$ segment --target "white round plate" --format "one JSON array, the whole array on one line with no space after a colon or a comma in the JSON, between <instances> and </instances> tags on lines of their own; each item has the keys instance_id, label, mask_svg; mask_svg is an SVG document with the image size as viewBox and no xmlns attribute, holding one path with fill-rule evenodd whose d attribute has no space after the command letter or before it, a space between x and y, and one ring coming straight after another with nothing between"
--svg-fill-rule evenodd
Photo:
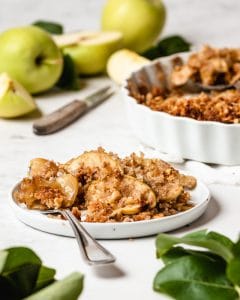
<instances>
[{"instance_id":1,"label":"white round plate","mask_svg":"<svg viewBox=\"0 0 240 300\"><path fill-rule=\"evenodd\" d=\"M97 239L112 239L131 238L147 236L169 231L182 227L192 222L201 216L207 208L210 200L210 193L207 187L201 182L199 180L197 186L194 190L190 191L191 199L194 204L194 207L184 212L181 212L174 215L168 216L162 218L143 221L129 222L99 223L94 223L82 222L82 224L93 237ZM20 206L11 198L10 203L18 219L27 225L39 230L53 234L74 237L74 234L68 222L68 221L51 218L33 210L29 210Z\"/></svg>"}]
</instances>

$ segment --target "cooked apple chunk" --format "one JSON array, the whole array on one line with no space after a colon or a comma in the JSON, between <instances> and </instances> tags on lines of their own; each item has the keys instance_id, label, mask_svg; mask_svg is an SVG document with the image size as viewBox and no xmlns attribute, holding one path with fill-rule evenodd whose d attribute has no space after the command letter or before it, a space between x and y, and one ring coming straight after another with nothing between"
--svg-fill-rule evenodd
<instances>
[{"instance_id":1,"label":"cooked apple chunk","mask_svg":"<svg viewBox=\"0 0 240 300\"><path fill-rule=\"evenodd\" d=\"M28 208L37 209L53 209L64 208L72 206L77 196L78 192L78 183L77 179L73 176L69 174L64 174L52 180L47 180L41 177L37 176L30 178L26 178L22 180L15 194L16 199L21 203L25 203Z\"/></svg>"},{"instance_id":2,"label":"cooked apple chunk","mask_svg":"<svg viewBox=\"0 0 240 300\"><path fill-rule=\"evenodd\" d=\"M29 172L29 176L32 177L38 176L47 179L49 179L53 177L56 177L58 172L58 168L57 164L52 161L42 158L35 158L30 161Z\"/></svg>"},{"instance_id":3,"label":"cooked apple chunk","mask_svg":"<svg viewBox=\"0 0 240 300\"><path fill-rule=\"evenodd\" d=\"M121 168L120 159L116 156L110 153L105 152L101 147L97 150L86 152L76 158L72 159L62 166L64 169L71 174L81 179L82 178L86 180L105 178L105 177L114 173L115 175L121 174Z\"/></svg>"},{"instance_id":4,"label":"cooked apple chunk","mask_svg":"<svg viewBox=\"0 0 240 300\"><path fill-rule=\"evenodd\" d=\"M156 197L154 193L150 187L146 184L140 181L133 177L129 176L124 176L120 179L113 177L108 177L102 180L97 180L92 182L88 187L85 194L85 198L87 209L91 213L99 209L99 202L101 202L101 206L107 210L111 209L111 217L117 214L132 215L138 213L145 207L154 208L156 205Z\"/></svg>"}]
</instances>

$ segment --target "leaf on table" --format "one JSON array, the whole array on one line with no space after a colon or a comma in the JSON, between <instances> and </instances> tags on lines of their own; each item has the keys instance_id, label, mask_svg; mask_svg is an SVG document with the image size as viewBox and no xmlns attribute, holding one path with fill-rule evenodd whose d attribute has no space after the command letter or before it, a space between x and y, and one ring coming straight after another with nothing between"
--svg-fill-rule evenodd
<instances>
[{"instance_id":1,"label":"leaf on table","mask_svg":"<svg viewBox=\"0 0 240 300\"><path fill-rule=\"evenodd\" d=\"M14 248L5 249L4 252L5 250L8 254L7 259L4 266L3 271L4 272L8 272L8 271L19 267L25 264L29 264L32 263L34 264L41 265L41 260L31 249L24 247L12 247Z\"/></svg>"},{"instance_id":2,"label":"leaf on table","mask_svg":"<svg viewBox=\"0 0 240 300\"><path fill-rule=\"evenodd\" d=\"M159 41L156 45L152 47L142 54L145 57L149 59L154 59L160 57L166 56L181 52L189 51L190 49L191 44L186 40L182 37L178 35L174 35L165 38Z\"/></svg>"},{"instance_id":3,"label":"leaf on table","mask_svg":"<svg viewBox=\"0 0 240 300\"><path fill-rule=\"evenodd\" d=\"M214 262L214 261L218 260L222 260L222 262L226 265L225 261L220 257L211 252L207 251L199 251L188 249L186 249L182 247L173 247L164 254L161 258L165 265L173 262L177 259L186 256L191 256L189 255L197 256L201 256L206 257Z\"/></svg>"},{"instance_id":4,"label":"leaf on table","mask_svg":"<svg viewBox=\"0 0 240 300\"><path fill-rule=\"evenodd\" d=\"M75 65L71 57L67 54L62 56L64 57L63 58L64 62L62 74L59 80L56 85L60 88L70 90L77 90L80 88L79 79L76 70Z\"/></svg>"},{"instance_id":5,"label":"leaf on table","mask_svg":"<svg viewBox=\"0 0 240 300\"><path fill-rule=\"evenodd\" d=\"M184 236L180 238L174 237L167 234L159 234L156 241L157 257L159 258L167 252L171 248L176 245L180 244L184 244L188 245L195 246L207 249L220 256L228 263L233 257L231 241L225 237L215 232L207 232L207 230L201 230Z\"/></svg>"},{"instance_id":6,"label":"leaf on table","mask_svg":"<svg viewBox=\"0 0 240 300\"><path fill-rule=\"evenodd\" d=\"M35 292L36 291L48 285L54 281L55 280L54 277L56 273L55 269L49 268L45 266L41 266L40 270L39 271L37 280L35 288Z\"/></svg>"},{"instance_id":7,"label":"leaf on table","mask_svg":"<svg viewBox=\"0 0 240 300\"><path fill-rule=\"evenodd\" d=\"M158 272L154 280L154 290L158 292L164 293L178 300L211 300L215 299L222 300L229 300L238 299L238 295L236 291L229 281L225 274L225 264L223 260L219 260L218 262L214 261L206 256L188 255L190 256L184 256L167 265Z\"/></svg>"},{"instance_id":8,"label":"leaf on table","mask_svg":"<svg viewBox=\"0 0 240 300\"><path fill-rule=\"evenodd\" d=\"M38 273L42 263L40 259L31 249L23 247L15 247L4 250L8 253L0 275L10 282L11 282L12 286L15 291L19 296L23 297L30 294L33 290L37 281Z\"/></svg>"},{"instance_id":9,"label":"leaf on table","mask_svg":"<svg viewBox=\"0 0 240 300\"><path fill-rule=\"evenodd\" d=\"M5 250L1 250L0 253L0 275L3 270L5 265L5 264L7 260L8 252Z\"/></svg>"},{"instance_id":10,"label":"leaf on table","mask_svg":"<svg viewBox=\"0 0 240 300\"><path fill-rule=\"evenodd\" d=\"M8 300L8 299L13 300L19 300L21 299L21 295L18 292L18 291L15 286L14 282L9 278L3 277L5 276L0 275L0 291L1 295L7 295L7 299L5 297L5 300Z\"/></svg>"},{"instance_id":11,"label":"leaf on table","mask_svg":"<svg viewBox=\"0 0 240 300\"><path fill-rule=\"evenodd\" d=\"M228 277L235 285L240 286L240 239L238 239L238 241L234 244L232 249L234 256L234 258L228 263L227 270L227 275Z\"/></svg>"},{"instance_id":12,"label":"leaf on table","mask_svg":"<svg viewBox=\"0 0 240 300\"><path fill-rule=\"evenodd\" d=\"M75 272L59 281L57 281L50 285L44 288L30 296L24 299L27 300L77 300L82 290L83 286L83 276L81 273Z\"/></svg>"},{"instance_id":13,"label":"leaf on table","mask_svg":"<svg viewBox=\"0 0 240 300\"><path fill-rule=\"evenodd\" d=\"M40 20L33 23L31 24L38 27L52 34L62 34L63 32L63 26L60 24L55 22L51 22L43 20Z\"/></svg>"},{"instance_id":14,"label":"leaf on table","mask_svg":"<svg viewBox=\"0 0 240 300\"><path fill-rule=\"evenodd\" d=\"M12 270L8 272L3 274L4 277L10 280L14 283L14 289L21 298L27 296L32 293L35 287L40 267L40 265L29 263Z\"/></svg>"}]
</instances>

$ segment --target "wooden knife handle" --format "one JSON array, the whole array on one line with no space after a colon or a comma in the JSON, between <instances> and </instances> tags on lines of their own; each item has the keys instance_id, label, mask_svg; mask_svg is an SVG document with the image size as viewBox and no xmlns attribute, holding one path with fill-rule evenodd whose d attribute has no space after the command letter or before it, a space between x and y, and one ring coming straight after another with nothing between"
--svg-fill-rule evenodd
<instances>
[{"instance_id":1,"label":"wooden knife handle","mask_svg":"<svg viewBox=\"0 0 240 300\"><path fill-rule=\"evenodd\" d=\"M35 134L40 135L45 135L53 133L65 127L74 121L82 115L88 109L87 104L83 101L77 100L75 100L70 103L51 113L50 114L43 117L36 121L33 125L33 130Z\"/></svg>"}]
</instances>

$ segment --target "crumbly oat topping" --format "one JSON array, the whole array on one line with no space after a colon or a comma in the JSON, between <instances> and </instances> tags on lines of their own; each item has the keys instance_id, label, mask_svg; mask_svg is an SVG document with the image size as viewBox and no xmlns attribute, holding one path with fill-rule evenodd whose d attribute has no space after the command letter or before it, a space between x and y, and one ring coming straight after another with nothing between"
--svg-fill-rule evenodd
<instances>
[{"instance_id":1,"label":"crumbly oat topping","mask_svg":"<svg viewBox=\"0 0 240 300\"><path fill-rule=\"evenodd\" d=\"M62 208L69 207L77 218L83 221L90 222L129 222L159 218L177 213L188 209L192 207L190 195L187 189L193 189L196 185L196 178L183 175L167 163L158 159L148 159L141 155L139 156L134 153L128 157L121 159L115 154L105 152L101 147L97 150L86 152L64 164L58 164L48 163L42 159L37 159L37 162L31 161L31 165L35 165L34 172L30 172L29 177L23 179L15 195L16 199L21 203L25 203L28 208L35 209ZM51 172L52 168L56 171L56 166L62 171ZM49 178L49 174L54 175ZM61 180L57 177L60 176Z\"/></svg>"},{"instance_id":2,"label":"crumbly oat topping","mask_svg":"<svg viewBox=\"0 0 240 300\"><path fill-rule=\"evenodd\" d=\"M208 46L204 46L200 51L191 55L186 63L187 64L179 65L179 64L175 66L171 75L171 81L174 86L179 86L184 84L190 79L194 81L202 83L204 85L227 84L232 84L240 79L240 49L235 49L225 48L219 49Z\"/></svg>"},{"instance_id":3,"label":"crumbly oat topping","mask_svg":"<svg viewBox=\"0 0 240 300\"><path fill-rule=\"evenodd\" d=\"M236 123L240 123L240 91L235 89L230 89L219 92L212 92L190 93L187 88L181 86L187 83L189 79L206 85L223 84L231 84L240 79L240 49L217 49L205 46L202 50L190 56L186 64L182 64L179 62L173 64L173 70L171 74L171 89L160 89L153 86L150 90L142 87L134 88L130 79L128 82L128 88L130 96L134 97L138 103L147 106L153 110L158 111L165 112L175 116L187 117L202 121L214 121L229 124Z\"/></svg>"},{"instance_id":4,"label":"crumbly oat topping","mask_svg":"<svg viewBox=\"0 0 240 300\"><path fill-rule=\"evenodd\" d=\"M136 100L140 103L147 106L153 110L158 111L165 112L175 116L187 117L195 119L201 121L213 121L225 123L230 124L236 123L236 124L240 123L240 91L236 90L227 90L222 92L202 93L190 96L178 95L170 95L165 98L161 95L156 95L148 93L144 98L142 94L140 102L137 95L135 95Z\"/></svg>"}]
</instances>

